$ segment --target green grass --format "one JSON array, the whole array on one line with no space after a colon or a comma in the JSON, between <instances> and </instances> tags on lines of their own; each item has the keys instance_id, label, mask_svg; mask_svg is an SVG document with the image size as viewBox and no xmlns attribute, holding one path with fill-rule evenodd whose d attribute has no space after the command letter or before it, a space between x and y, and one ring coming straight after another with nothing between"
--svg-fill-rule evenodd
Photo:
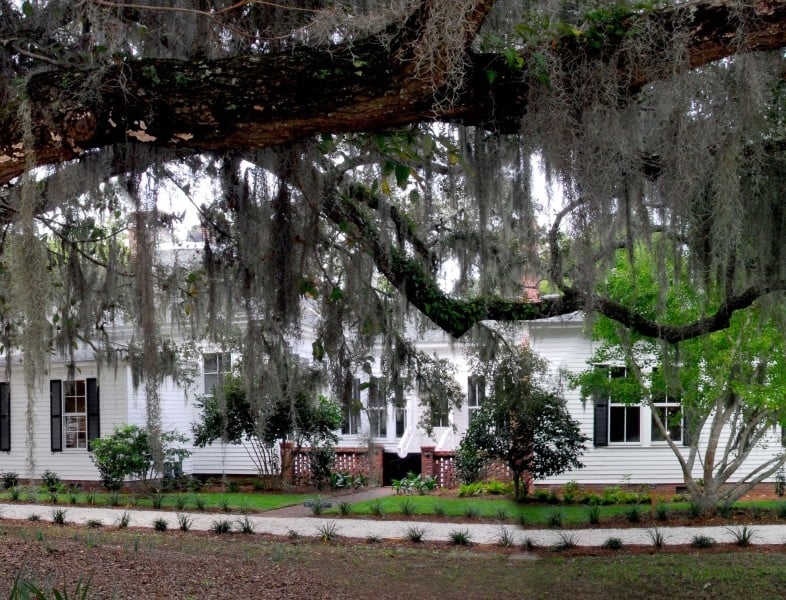
<instances>
[{"instance_id":1,"label":"green grass","mask_svg":"<svg viewBox=\"0 0 786 600\"><path fill-rule=\"evenodd\" d=\"M204 502L206 510L220 510L224 501L228 498L230 507L234 509L241 508L256 512L265 511L293 505L300 504L313 497L313 494L284 494L259 492L255 493L236 493L229 496L222 492L200 492L189 494L188 510L196 510L196 500L197 496ZM151 496L143 495L121 494L115 499L111 493L103 492L76 494L76 505L89 504L95 506L125 506L133 504L135 508L144 509L149 509L153 507L153 500ZM161 508L165 510L173 510L178 509L178 497L182 498L182 494L174 493L164 493ZM12 495L8 492L0 493L0 501L10 501ZM92 499L93 503L88 501Z\"/></svg>"},{"instance_id":2,"label":"green grass","mask_svg":"<svg viewBox=\"0 0 786 600\"><path fill-rule=\"evenodd\" d=\"M538 524L545 523L550 515L555 509L555 505L519 504L509 499L497 497L484 497L454 498L427 495L407 497L411 502L410 508L420 515L435 515L434 506L437 505L445 508L445 516L466 518L468 510L477 515L475 518L499 520L499 514L507 514L511 521L519 522L519 516L523 515L527 523ZM371 501L361 501L353 504L353 515L372 515L371 507L373 502L380 501L386 515L401 515L401 497L395 495ZM587 524L587 507L583 505L557 505L563 516L563 522L567 525ZM617 514L626 514L630 509L629 505L612 506L598 506L601 520ZM334 508L324 512L327 514L338 513L338 509ZM649 511L649 506L643 507L643 511Z\"/></svg>"}]
</instances>

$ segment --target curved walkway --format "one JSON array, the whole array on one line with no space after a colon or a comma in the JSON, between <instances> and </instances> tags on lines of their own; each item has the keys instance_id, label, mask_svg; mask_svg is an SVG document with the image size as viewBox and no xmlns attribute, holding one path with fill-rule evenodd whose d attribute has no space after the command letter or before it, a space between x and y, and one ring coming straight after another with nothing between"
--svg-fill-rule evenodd
<instances>
[{"instance_id":1,"label":"curved walkway","mask_svg":"<svg viewBox=\"0 0 786 600\"><path fill-rule=\"evenodd\" d=\"M43 521L52 521L56 510L64 510L66 523L87 524L90 520L99 521L106 526L117 526L125 513L130 527L153 528L155 521L163 518L171 529L178 528L178 515L186 514L191 522L191 529L207 531L213 529L214 523L227 519L231 521L233 530L240 530L239 522L248 520L255 532L283 536L297 534L303 536L320 536L328 526L335 535L350 538L404 539L414 529L421 531L423 540L450 541L454 532L466 532L470 542L482 544L497 544L503 535L509 536L513 544L531 543L536 546L554 546L569 541L578 546L601 546L610 538L618 538L624 545L652 545L655 530L660 534L664 545L690 544L696 536L707 536L719 543L734 543L742 531L742 526L720 527L661 527L656 530L641 528L567 529L523 529L514 525L420 521L309 517L305 516L272 516L273 511L263 514L243 515L219 513L177 512L172 511L34 504L0 504L0 519L24 520L35 514ZM786 525L748 525L748 530L752 533L751 544L786 544Z\"/></svg>"}]
</instances>

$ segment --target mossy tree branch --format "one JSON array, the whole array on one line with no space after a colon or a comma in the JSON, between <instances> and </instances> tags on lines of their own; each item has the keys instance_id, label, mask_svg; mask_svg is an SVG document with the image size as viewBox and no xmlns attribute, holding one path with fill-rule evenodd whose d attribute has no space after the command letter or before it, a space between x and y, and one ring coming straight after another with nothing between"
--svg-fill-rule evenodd
<instances>
[{"instance_id":1,"label":"mossy tree branch","mask_svg":"<svg viewBox=\"0 0 786 600\"><path fill-rule=\"evenodd\" d=\"M441 102L446 90L433 87L443 79L412 77L412 61L399 59L417 52L418 31L400 37L405 47L389 47L374 39L324 50L299 47L277 54L240 56L216 61L188 61L128 58L108 67L57 67L50 64L27 79L22 96L31 114L34 146L25 148L19 119L20 97L11 95L6 105L0 106L0 184L6 184L25 170L31 157L35 165L59 163L82 156L87 150L119 144L146 144L195 152L272 147L323 133L373 131L423 121L461 122L501 131L517 130L527 106L528 89L535 83L520 70L510 67L503 56L467 52L460 89L451 91L451 102ZM743 7L726 0L701 0L620 19L620 26L634 32L644 19L656 21L663 30L689 36L684 68L693 68L738 52L777 49L786 45L786 1L765 0ZM601 49L590 51L580 37L568 36L553 41L569 64L571 57L609 62L619 69L620 87L633 94L649 81L672 74L675 67L666 57L649 56L645 65L621 59L615 51L623 38L609 38ZM494 3L490 0L475 4L465 19L469 33L478 28ZM659 72L658 65L668 65L668 72ZM415 28L420 21L414 17L409 23ZM493 82L486 74L496 72Z\"/></svg>"}]
</instances>

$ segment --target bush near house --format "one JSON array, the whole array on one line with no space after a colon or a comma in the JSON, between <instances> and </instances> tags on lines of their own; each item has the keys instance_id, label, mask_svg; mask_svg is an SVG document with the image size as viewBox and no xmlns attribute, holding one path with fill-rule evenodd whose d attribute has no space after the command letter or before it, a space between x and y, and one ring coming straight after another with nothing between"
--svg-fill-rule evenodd
<instances>
[{"instance_id":1,"label":"bush near house","mask_svg":"<svg viewBox=\"0 0 786 600\"><path fill-rule=\"evenodd\" d=\"M130 477L145 482L157 474L153 453L148 432L134 424L115 428L111 436L93 440L91 458L98 469L102 483L107 490L119 490L126 478ZM175 447L174 444L186 442L186 436L173 431L168 431L161 434L161 444L165 462L177 462L188 456L190 452L184 449Z\"/></svg>"}]
</instances>

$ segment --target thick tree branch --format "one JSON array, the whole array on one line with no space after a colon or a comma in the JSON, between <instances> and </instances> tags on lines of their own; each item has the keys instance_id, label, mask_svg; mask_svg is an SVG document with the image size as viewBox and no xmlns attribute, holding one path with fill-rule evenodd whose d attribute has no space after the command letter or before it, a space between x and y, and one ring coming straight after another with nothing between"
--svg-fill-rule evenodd
<instances>
[{"instance_id":1,"label":"thick tree branch","mask_svg":"<svg viewBox=\"0 0 786 600\"><path fill-rule=\"evenodd\" d=\"M197 151L262 148L288 143L321 133L370 131L423 121L454 121L506 131L516 130L526 107L530 80L517 70L511 70L502 56L468 53L463 82L452 103L439 102L446 90L434 89L434 81L412 76L412 61L396 60L402 49L371 41L325 50L299 48L278 54L242 56L218 61L128 60L102 69L54 68L29 77L23 98L0 107L0 186L20 175L31 161L38 166L75 159L90 150L123 143L144 144ZM786 0L762 0L745 8L729 0L702 0L654 11L622 22L622 26L636 27L642 18L658 21L662 29L689 37L685 68L695 67L738 52L777 49L786 45ZM618 65L620 86L634 92L649 81L672 74L652 66L669 63L653 54L644 64L628 64L615 58L613 39L600 51L589 53L579 39L566 38L554 44L567 57L613 62ZM465 17L469 30L479 25L494 1L468 3L473 8ZM29 112L34 147L26 147L19 113ZM498 74L495 78L486 77L489 70Z\"/></svg>"}]
</instances>

